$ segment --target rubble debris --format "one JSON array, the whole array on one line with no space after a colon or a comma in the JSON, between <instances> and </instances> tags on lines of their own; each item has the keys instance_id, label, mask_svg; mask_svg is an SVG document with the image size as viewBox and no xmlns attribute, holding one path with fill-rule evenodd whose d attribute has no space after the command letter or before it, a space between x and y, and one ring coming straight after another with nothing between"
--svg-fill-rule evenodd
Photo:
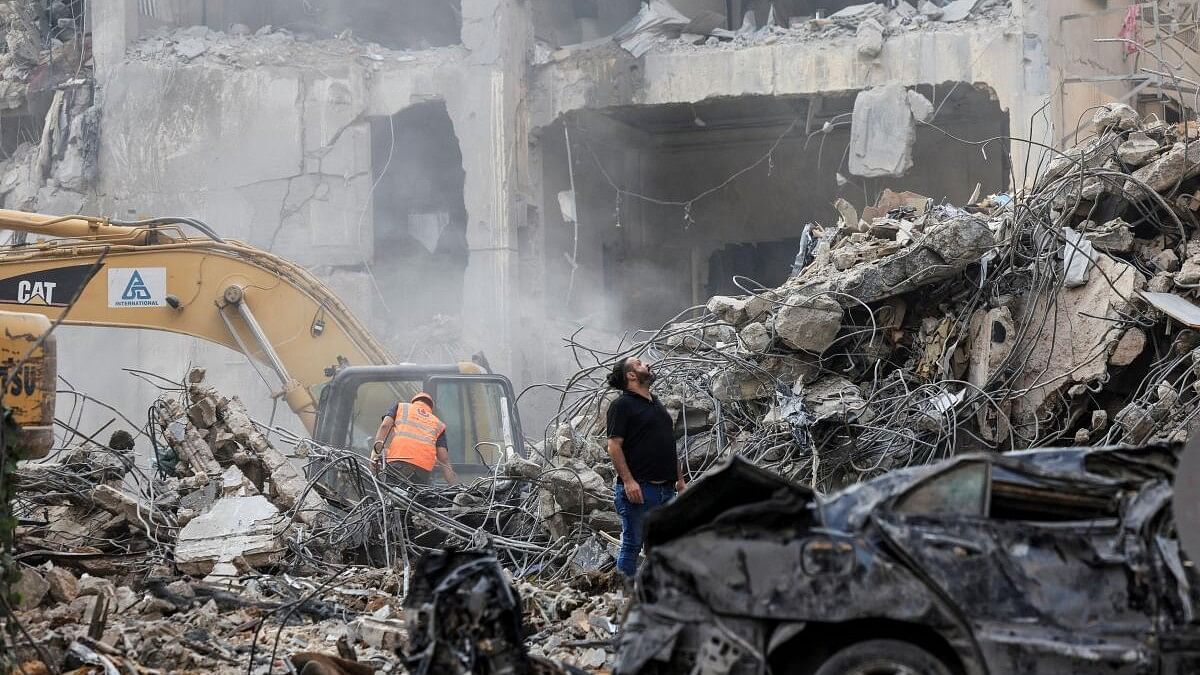
<instances>
[{"instance_id":1,"label":"rubble debris","mask_svg":"<svg viewBox=\"0 0 1200 675\"><path fill-rule=\"evenodd\" d=\"M1051 159L1023 193L982 198L969 205L936 204L922 195L886 191L865 210L841 205L839 226L803 225L812 238L811 257L777 288L743 287L741 296L721 296L621 351L654 361L655 393L664 401L712 401L710 415L681 430L676 449L690 478L734 454L822 493L895 470L975 450L1008 451L1059 443L1102 444L1178 440L1193 434L1200 371L1188 355L1199 345L1200 241L1192 216L1180 217L1200 188L1200 174L1186 158L1195 144L1194 126L1134 119L1118 105L1097 118L1097 135ZM587 368L572 378L553 432L574 447L602 447L603 374L612 361ZM608 460L601 451L576 456L571 470L608 477ZM1120 146L1130 140L1154 153L1140 166L1121 162ZM535 452L548 468L564 462L551 438ZM891 94L898 106L908 98L901 87ZM825 387L838 394L833 398L814 395ZM561 500L579 507L565 491Z\"/></svg>"},{"instance_id":2,"label":"rubble debris","mask_svg":"<svg viewBox=\"0 0 1200 675\"><path fill-rule=\"evenodd\" d=\"M672 34L676 36L691 23L690 19L683 15L666 0L651 0L642 4L637 15L614 33L612 38L635 57L639 57L651 49L660 36Z\"/></svg>"},{"instance_id":3,"label":"rubble debris","mask_svg":"<svg viewBox=\"0 0 1200 675\"><path fill-rule=\"evenodd\" d=\"M188 574L203 576L211 573L217 564L239 560L255 569L267 567L280 561L284 549L279 539L282 528L278 509L262 495L241 497L230 497L217 500L209 510L189 521L178 533L175 551L175 561L180 570Z\"/></svg>"},{"instance_id":4,"label":"rubble debris","mask_svg":"<svg viewBox=\"0 0 1200 675\"><path fill-rule=\"evenodd\" d=\"M832 345L841 327L843 311L841 305L835 300L827 296L805 297L798 293L789 297L775 315L772 324L773 332L788 346L794 349L820 354Z\"/></svg>"},{"instance_id":5,"label":"rubble debris","mask_svg":"<svg viewBox=\"0 0 1200 675\"><path fill-rule=\"evenodd\" d=\"M954 0L941 7L941 13L939 20L948 23L955 23L963 20L969 17L981 0Z\"/></svg>"},{"instance_id":6,"label":"rubble debris","mask_svg":"<svg viewBox=\"0 0 1200 675\"><path fill-rule=\"evenodd\" d=\"M818 41L827 44L843 39L851 42L864 58L877 59L889 37L911 31L927 32L954 29L956 24L974 22L995 24L1012 18L1011 2L1007 0L966 0L944 8L930 2L921 2L920 10L907 0L896 2L876 2L851 5L823 17L809 15L784 17L777 13L775 3L769 4L766 20L759 24L753 10L744 11L733 30L726 29L724 12L689 7L690 20L672 6L662 3L648 10L645 2L638 14L609 38L563 47L572 51L608 48L614 41L637 58L651 51L685 51L730 50L759 45L790 44ZM158 40L152 51L159 52L171 49L170 38ZM230 50L222 44L223 53ZM548 62L548 58L536 62Z\"/></svg>"},{"instance_id":7,"label":"rubble debris","mask_svg":"<svg viewBox=\"0 0 1200 675\"><path fill-rule=\"evenodd\" d=\"M1135 168L1143 165L1157 154L1160 149L1159 144L1143 132L1132 132L1119 146L1117 151L1120 161L1127 165Z\"/></svg>"},{"instance_id":8,"label":"rubble debris","mask_svg":"<svg viewBox=\"0 0 1200 675\"><path fill-rule=\"evenodd\" d=\"M958 456L930 466L897 471L823 498L733 455L648 519L646 534L647 559L638 576L643 603L633 606L622 633L615 673L701 672L714 657L722 656L720 672L774 672L802 659L825 672L844 672L837 666L870 653L872 667L890 672L941 673L957 667L988 672L1021 672L1034 663L1060 673L1112 667L1156 667L1160 654L1144 647L1145 631L1185 625L1196 610L1191 592L1198 575L1183 564L1171 509L1171 482L1180 446L1157 445L1137 448L1054 448L1011 454L980 453ZM1136 596L1128 593L1128 566L1136 566L1161 581L1141 586ZM885 636L935 635L937 643L889 640ZM1095 567L1101 552L1112 559L1112 574ZM926 651L930 644L947 645L947 650Z\"/></svg>"}]
</instances>

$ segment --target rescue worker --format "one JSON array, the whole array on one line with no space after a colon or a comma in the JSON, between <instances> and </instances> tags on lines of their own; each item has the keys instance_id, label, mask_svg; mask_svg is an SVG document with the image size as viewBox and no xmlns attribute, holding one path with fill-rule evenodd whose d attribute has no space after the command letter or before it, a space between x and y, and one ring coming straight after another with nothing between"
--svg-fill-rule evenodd
<instances>
[{"instance_id":1,"label":"rescue worker","mask_svg":"<svg viewBox=\"0 0 1200 675\"><path fill-rule=\"evenodd\" d=\"M439 465L447 482L453 484L458 480L449 458L445 433L446 425L433 413L434 401L431 395L425 392L414 395L409 403L398 402L383 418L376 434L371 459L373 468L378 474L382 464L386 465L386 476L419 485L429 485L435 465Z\"/></svg>"}]
</instances>

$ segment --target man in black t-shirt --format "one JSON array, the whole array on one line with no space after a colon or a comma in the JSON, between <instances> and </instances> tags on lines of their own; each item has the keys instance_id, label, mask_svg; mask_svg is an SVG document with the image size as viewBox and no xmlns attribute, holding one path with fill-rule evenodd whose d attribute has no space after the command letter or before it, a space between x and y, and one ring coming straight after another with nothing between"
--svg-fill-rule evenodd
<instances>
[{"instance_id":1,"label":"man in black t-shirt","mask_svg":"<svg viewBox=\"0 0 1200 675\"><path fill-rule=\"evenodd\" d=\"M608 452L614 464L618 478L615 488L615 506L622 523L621 546L617 561L617 568L628 577L634 576L642 546L642 530L646 514L667 502L686 487L676 453L672 419L666 409L649 390L655 374L639 358L627 357L618 361L608 379L609 385L624 392L609 407L607 415Z\"/></svg>"}]
</instances>

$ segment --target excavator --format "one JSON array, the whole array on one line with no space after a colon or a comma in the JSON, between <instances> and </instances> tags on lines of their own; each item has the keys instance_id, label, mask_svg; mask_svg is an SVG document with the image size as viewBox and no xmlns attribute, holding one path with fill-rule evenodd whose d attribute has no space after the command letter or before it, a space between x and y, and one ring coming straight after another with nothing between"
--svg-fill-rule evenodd
<instances>
[{"instance_id":1,"label":"excavator","mask_svg":"<svg viewBox=\"0 0 1200 675\"><path fill-rule=\"evenodd\" d=\"M160 218L127 222L83 216L60 217L0 209L0 228L18 233L15 244L0 248L0 320L6 329L0 344L0 405L9 408L22 431L20 437L26 459L46 456L53 443L57 348L50 331L55 324L151 329L186 335L237 350L271 373L278 383L277 394L295 414L315 441L367 455L383 410L423 389L435 397L438 416L446 423L448 447L457 473L464 476L481 475L502 458L525 451L512 384L505 376L491 373L484 359L445 365L400 364L325 284L300 266L247 244L222 238L203 222L187 218Z\"/></svg>"}]
</instances>

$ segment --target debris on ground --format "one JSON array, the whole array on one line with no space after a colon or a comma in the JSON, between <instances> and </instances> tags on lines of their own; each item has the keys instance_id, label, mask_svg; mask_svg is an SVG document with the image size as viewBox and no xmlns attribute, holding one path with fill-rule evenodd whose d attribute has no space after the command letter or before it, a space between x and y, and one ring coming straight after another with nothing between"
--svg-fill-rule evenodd
<instances>
[{"instance_id":1,"label":"debris on ground","mask_svg":"<svg viewBox=\"0 0 1200 675\"><path fill-rule=\"evenodd\" d=\"M608 38L563 47L570 51L605 47L614 43L637 58L651 51L708 50L737 49L754 46L845 39L854 42L859 58L868 61L884 58L888 38L912 31L934 31L956 28L966 21L990 26L1011 16L1012 8L1009 0L922 0L920 10L909 0L894 2L873 2L847 6L832 13L786 16L777 13L773 6L765 17L750 9L732 22L734 29L726 28L725 17L710 11L695 10L693 16L686 15L666 0L654 0L642 5L638 14Z\"/></svg>"},{"instance_id":2,"label":"debris on ground","mask_svg":"<svg viewBox=\"0 0 1200 675\"><path fill-rule=\"evenodd\" d=\"M655 391L673 419L678 452L690 481L736 458L776 477L763 483L819 496L968 453L996 456L1033 447L1176 443L1198 436L1200 290L1200 137L1195 126L1140 119L1118 103L1097 111L1093 135L1077 148L1051 156L1025 190L952 206L909 192L886 191L867 209L838 203L839 222L807 225L790 279L773 288L738 277L742 295L716 297L607 353L570 340L581 370L557 391L563 403L558 415L525 454L503 454L491 474L457 485L411 486L376 477L365 457L253 421L242 402L207 385L197 369L151 404L143 434L153 448L153 465L138 464L130 433L116 433L102 446L94 434L16 472L20 580L21 659L59 670L85 665L120 673L155 667L174 672L265 672L287 663L310 672L353 672L352 662L389 673L401 663L431 672L462 658L496 662L498 668L572 668L605 673L631 657L614 649L631 597L613 571L621 524L613 508L614 470L605 448L605 416L615 394L603 382L617 359L634 354L654 364ZM717 661L746 647L725 635L679 638ZM919 122L926 106L909 92L890 92L907 125ZM900 153L870 164L882 169L904 163Z\"/></svg>"}]
</instances>

